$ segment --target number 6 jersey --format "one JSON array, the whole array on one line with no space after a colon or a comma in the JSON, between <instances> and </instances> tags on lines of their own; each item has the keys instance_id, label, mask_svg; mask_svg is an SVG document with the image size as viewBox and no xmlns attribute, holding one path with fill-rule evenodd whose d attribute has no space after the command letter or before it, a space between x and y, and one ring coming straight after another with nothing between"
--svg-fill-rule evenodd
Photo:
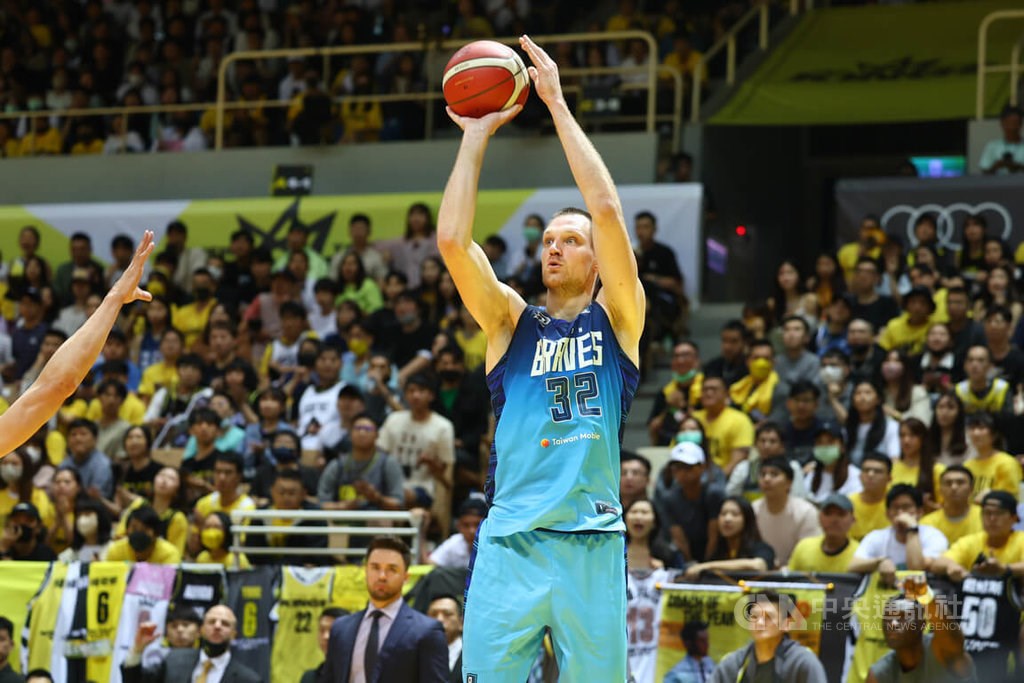
<instances>
[{"instance_id":1,"label":"number 6 jersey","mask_svg":"<svg viewBox=\"0 0 1024 683\"><path fill-rule=\"evenodd\" d=\"M501 536L537 529L571 532L624 530L619 499L620 449L621 431L639 381L639 371L621 349L605 310L595 301L570 322L552 318L541 308L528 305L521 315L506 353L487 377L497 424L486 489L490 509L488 516L491 536Z\"/></svg>"}]
</instances>

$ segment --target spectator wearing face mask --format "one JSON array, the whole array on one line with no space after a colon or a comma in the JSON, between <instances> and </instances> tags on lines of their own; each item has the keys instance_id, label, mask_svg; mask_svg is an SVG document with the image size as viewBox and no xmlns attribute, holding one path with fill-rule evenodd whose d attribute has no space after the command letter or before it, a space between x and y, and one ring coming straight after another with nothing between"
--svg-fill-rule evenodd
<instances>
[{"instance_id":1,"label":"spectator wearing face mask","mask_svg":"<svg viewBox=\"0 0 1024 683\"><path fill-rule=\"evenodd\" d=\"M216 282L209 270L205 267L196 269L192 274L192 283L193 301L180 307L173 307L173 325L184 335L186 351L200 351L195 346L202 342L202 337L208 323L210 314L217 304L214 294Z\"/></svg>"},{"instance_id":2,"label":"spectator wearing face mask","mask_svg":"<svg viewBox=\"0 0 1024 683\"><path fill-rule=\"evenodd\" d=\"M128 536L115 542L110 545L103 559L109 561L147 562L153 564L165 564L176 565L181 562L181 555L174 545L158 536L161 523L159 515L152 507L142 506L129 513L126 529Z\"/></svg>"},{"instance_id":3,"label":"spectator wearing face mask","mask_svg":"<svg viewBox=\"0 0 1024 683\"><path fill-rule=\"evenodd\" d=\"M15 451L5 456L0 466L0 526L4 523L16 505L20 503L31 503L39 512L43 524L48 528L53 526L56 516L54 506L44 490L36 487L33 482L33 474L35 467L32 459L20 451Z\"/></svg>"},{"instance_id":4,"label":"spectator wearing face mask","mask_svg":"<svg viewBox=\"0 0 1024 683\"><path fill-rule=\"evenodd\" d=\"M105 506L96 501L84 499L77 503L75 511L75 525L71 545L58 556L58 560L65 563L76 562L89 562L99 560L106 550L111 540L112 526L111 517Z\"/></svg>"}]
</instances>

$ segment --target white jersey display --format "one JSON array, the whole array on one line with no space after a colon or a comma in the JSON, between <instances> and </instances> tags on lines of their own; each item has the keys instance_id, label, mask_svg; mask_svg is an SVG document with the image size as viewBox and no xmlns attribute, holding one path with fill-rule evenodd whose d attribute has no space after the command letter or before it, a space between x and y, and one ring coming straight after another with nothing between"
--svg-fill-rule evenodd
<instances>
[{"instance_id":1,"label":"white jersey display","mask_svg":"<svg viewBox=\"0 0 1024 683\"><path fill-rule=\"evenodd\" d=\"M627 574L627 618L629 670L635 683L654 683L657 664L657 653L659 641L661 608L661 595L656 586L669 580L670 572L664 569L644 570L630 569Z\"/></svg>"}]
</instances>

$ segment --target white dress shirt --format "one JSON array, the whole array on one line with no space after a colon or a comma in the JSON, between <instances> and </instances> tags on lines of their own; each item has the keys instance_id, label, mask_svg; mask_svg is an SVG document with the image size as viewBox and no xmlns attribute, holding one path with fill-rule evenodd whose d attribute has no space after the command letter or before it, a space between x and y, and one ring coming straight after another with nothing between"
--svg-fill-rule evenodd
<instances>
[{"instance_id":1,"label":"white dress shirt","mask_svg":"<svg viewBox=\"0 0 1024 683\"><path fill-rule=\"evenodd\" d=\"M210 661L214 664L207 675L206 683L220 683L223 677L231 657L230 649L222 654L213 658L209 657L204 651L200 650L200 657L198 662L192 673L191 681L196 682L202 674L205 661Z\"/></svg>"},{"instance_id":2,"label":"white dress shirt","mask_svg":"<svg viewBox=\"0 0 1024 683\"><path fill-rule=\"evenodd\" d=\"M453 670L458 660L462 653L463 647L463 641L461 635L455 639L455 640L448 644L448 665L449 671Z\"/></svg>"},{"instance_id":3,"label":"white dress shirt","mask_svg":"<svg viewBox=\"0 0 1024 683\"><path fill-rule=\"evenodd\" d=\"M367 683L368 679L364 667L364 654L369 636L372 620L368 618L371 612L378 611L384 615L378 618L378 652L380 651L399 612L403 603L402 599L398 598L381 610L370 603L360 623L352 650L349 683Z\"/></svg>"}]
</instances>

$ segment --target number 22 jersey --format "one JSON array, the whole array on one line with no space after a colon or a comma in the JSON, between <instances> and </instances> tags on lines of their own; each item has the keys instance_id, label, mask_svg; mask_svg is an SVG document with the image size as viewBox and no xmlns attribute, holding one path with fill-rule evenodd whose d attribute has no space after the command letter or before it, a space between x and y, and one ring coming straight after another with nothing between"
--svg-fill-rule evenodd
<instances>
[{"instance_id":1,"label":"number 22 jersey","mask_svg":"<svg viewBox=\"0 0 1024 683\"><path fill-rule=\"evenodd\" d=\"M624 530L619 499L620 452L621 432L639 381L639 370L621 349L606 311L595 301L571 321L554 319L541 308L527 305L520 317L506 353L487 377L497 424L486 489L490 509L488 515L489 535L499 536L539 529L568 532Z\"/></svg>"}]
</instances>

